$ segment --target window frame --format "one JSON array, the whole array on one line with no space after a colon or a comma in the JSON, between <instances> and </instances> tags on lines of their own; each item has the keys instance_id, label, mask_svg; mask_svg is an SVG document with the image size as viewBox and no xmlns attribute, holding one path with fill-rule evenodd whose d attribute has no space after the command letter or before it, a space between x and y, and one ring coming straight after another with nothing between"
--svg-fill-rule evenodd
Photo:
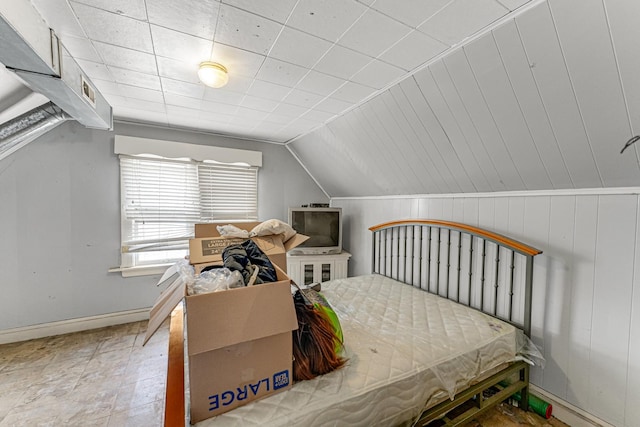
<instances>
[{"instance_id":1,"label":"window frame","mask_svg":"<svg viewBox=\"0 0 640 427\"><path fill-rule=\"evenodd\" d=\"M121 220L120 221L120 267L108 271L120 271L124 277L164 273L167 266L171 265L184 255L174 258L163 258L157 262L145 263L140 261L139 256L150 251L130 251L130 247L127 243L131 221L127 216L125 195L125 185L122 167L121 159L142 159L153 162L164 163L182 163L194 166L198 188L199 209L201 215L197 222L218 222L222 221L235 222L257 220L258 208L259 169L262 164L262 152L226 148L129 137L116 136L114 152L119 155ZM243 218L202 218L202 192L201 171L225 169L224 168L248 170L255 176L255 187L251 191L253 197L254 215ZM188 238L193 237L193 231L189 235L179 241L188 242ZM187 252L189 247L183 244L184 248L179 249Z\"/></svg>"}]
</instances>

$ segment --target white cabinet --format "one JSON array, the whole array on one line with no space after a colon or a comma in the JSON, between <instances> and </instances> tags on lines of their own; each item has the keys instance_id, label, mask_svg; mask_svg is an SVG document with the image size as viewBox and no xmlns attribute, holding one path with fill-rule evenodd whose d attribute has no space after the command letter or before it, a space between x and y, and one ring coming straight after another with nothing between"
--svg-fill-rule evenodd
<instances>
[{"instance_id":1,"label":"white cabinet","mask_svg":"<svg viewBox=\"0 0 640 427\"><path fill-rule=\"evenodd\" d=\"M343 250L340 254L312 255L295 255L287 254L287 273L291 279L299 285L308 284L342 278L346 278L348 271L348 261L351 254Z\"/></svg>"}]
</instances>

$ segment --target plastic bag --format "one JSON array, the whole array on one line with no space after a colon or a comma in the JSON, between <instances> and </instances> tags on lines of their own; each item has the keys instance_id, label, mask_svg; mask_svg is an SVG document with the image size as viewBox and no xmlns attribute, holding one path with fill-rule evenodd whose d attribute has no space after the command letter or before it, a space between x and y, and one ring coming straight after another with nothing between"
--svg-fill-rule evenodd
<instances>
[{"instance_id":1,"label":"plastic bag","mask_svg":"<svg viewBox=\"0 0 640 427\"><path fill-rule=\"evenodd\" d=\"M340 355L343 345L343 338L342 329L336 315L325 298L320 294L312 289L302 289L298 288L293 297L299 329L292 331L293 343L293 376L295 381L312 379L319 375L323 375L340 368L345 365L348 360Z\"/></svg>"},{"instance_id":2,"label":"plastic bag","mask_svg":"<svg viewBox=\"0 0 640 427\"><path fill-rule=\"evenodd\" d=\"M544 369L546 361L540 350L533 341L520 330L518 330L516 338L517 342L517 346L518 360L523 360L533 366L537 366Z\"/></svg>"},{"instance_id":3,"label":"plastic bag","mask_svg":"<svg viewBox=\"0 0 640 427\"><path fill-rule=\"evenodd\" d=\"M216 228L221 237L225 237L248 238L250 233L246 230L241 229L231 224L224 225L218 226Z\"/></svg>"},{"instance_id":4,"label":"plastic bag","mask_svg":"<svg viewBox=\"0 0 640 427\"><path fill-rule=\"evenodd\" d=\"M199 275L194 277L192 281L187 282L187 291L189 295L194 295L225 290L238 287L244 287L244 282L242 276L239 272L230 270L227 268L217 268L212 270L202 271Z\"/></svg>"},{"instance_id":5,"label":"plastic bag","mask_svg":"<svg viewBox=\"0 0 640 427\"><path fill-rule=\"evenodd\" d=\"M329 320L334 330L337 339L335 348L338 354L342 351L344 339L341 325L338 316L333 309L323 294L311 288L299 288L298 292L302 295L305 303L312 306L325 314Z\"/></svg>"}]
</instances>

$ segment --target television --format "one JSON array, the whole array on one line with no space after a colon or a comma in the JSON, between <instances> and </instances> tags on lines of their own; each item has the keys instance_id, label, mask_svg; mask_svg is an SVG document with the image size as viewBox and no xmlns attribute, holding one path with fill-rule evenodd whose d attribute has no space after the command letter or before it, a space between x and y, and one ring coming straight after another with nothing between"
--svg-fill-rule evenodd
<instances>
[{"instance_id":1,"label":"television","mask_svg":"<svg viewBox=\"0 0 640 427\"><path fill-rule=\"evenodd\" d=\"M341 208L321 207L293 207L289 209L288 222L296 232L306 235L309 239L291 251L290 254L334 254L341 253L342 249L342 212Z\"/></svg>"}]
</instances>

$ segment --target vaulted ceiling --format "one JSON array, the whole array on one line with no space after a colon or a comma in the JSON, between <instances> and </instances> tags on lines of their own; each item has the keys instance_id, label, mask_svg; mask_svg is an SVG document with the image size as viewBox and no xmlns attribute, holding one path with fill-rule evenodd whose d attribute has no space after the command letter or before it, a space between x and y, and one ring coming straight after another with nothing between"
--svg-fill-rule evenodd
<instances>
[{"instance_id":1,"label":"vaulted ceiling","mask_svg":"<svg viewBox=\"0 0 640 427\"><path fill-rule=\"evenodd\" d=\"M634 144L621 153L626 141L640 131L640 57L638 53L640 2L628 0L550 0L535 4L433 61L413 75L323 127L292 142L288 145L329 195L336 196L483 192L639 186L640 182L640 157Z\"/></svg>"}]
</instances>

